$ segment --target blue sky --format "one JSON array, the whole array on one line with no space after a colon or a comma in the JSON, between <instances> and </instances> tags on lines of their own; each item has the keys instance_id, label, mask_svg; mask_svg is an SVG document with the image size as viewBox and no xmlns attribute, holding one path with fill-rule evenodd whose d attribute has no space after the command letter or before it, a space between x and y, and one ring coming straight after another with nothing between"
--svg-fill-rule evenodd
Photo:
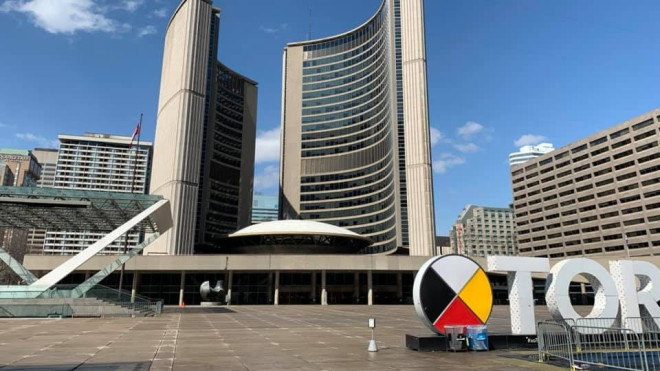
<instances>
[{"instance_id":1,"label":"blue sky","mask_svg":"<svg viewBox=\"0 0 660 371\"><path fill-rule=\"evenodd\" d=\"M543 140L562 146L660 106L660 50L657 46L660 2L652 0L627 1L519 0L426 0L427 48L430 116L433 129L434 180L437 234L446 234L464 205L506 206L511 200L507 155L519 144L534 144ZM140 113L144 113L142 139L153 140L165 26L178 0L0 0L0 147L27 148L54 146L59 133L99 132L131 135ZM228 66L259 82L258 129L259 133L255 187L267 195L277 193L278 140L279 136L282 50L286 43L307 39L310 19L313 38L339 33L359 25L373 14L381 0L281 0L227 0L214 2L222 9L219 49L219 58Z\"/></svg>"}]
</instances>

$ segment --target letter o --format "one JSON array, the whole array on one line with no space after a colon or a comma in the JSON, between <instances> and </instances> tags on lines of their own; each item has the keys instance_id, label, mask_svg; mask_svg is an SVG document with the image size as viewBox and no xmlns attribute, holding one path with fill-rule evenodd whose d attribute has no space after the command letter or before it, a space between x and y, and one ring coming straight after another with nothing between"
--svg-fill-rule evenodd
<instances>
[{"instance_id":1,"label":"letter o","mask_svg":"<svg viewBox=\"0 0 660 371\"><path fill-rule=\"evenodd\" d=\"M551 315L556 319L572 319L576 321L582 318L602 319L597 323L589 323L588 326L603 327L610 328L618 316L619 302L616 286L608 271L601 265L591 259L579 258L561 261L552 267L546 283L546 302ZM593 310L585 317L580 316L574 309L570 300L569 289L572 278L577 275L582 275L587 279L593 288L595 294ZM601 333L606 330L596 329L589 331L578 328L581 333Z\"/></svg>"}]
</instances>

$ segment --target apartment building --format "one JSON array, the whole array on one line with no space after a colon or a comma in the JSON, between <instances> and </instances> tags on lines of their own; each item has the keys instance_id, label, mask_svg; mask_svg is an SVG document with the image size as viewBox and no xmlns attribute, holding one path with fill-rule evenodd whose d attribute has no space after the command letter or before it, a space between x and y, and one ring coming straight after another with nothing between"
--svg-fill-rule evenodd
<instances>
[{"instance_id":1,"label":"apartment building","mask_svg":"<svg viewBox=\"0 0 660 371\"><path fill-rule=\"evenodd\" d=\"M516 231L512 209L472 205L467 205L462 211L449 233L450 243L450 252L470 256L503 255L517 255Z\"/></svg>"}]
</instances>

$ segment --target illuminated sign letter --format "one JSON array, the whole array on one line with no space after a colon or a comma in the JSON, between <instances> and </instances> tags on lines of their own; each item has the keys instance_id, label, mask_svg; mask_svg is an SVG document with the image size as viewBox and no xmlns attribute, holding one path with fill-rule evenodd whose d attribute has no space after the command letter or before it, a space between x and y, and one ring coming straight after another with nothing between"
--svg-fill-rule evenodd
<instances>
[{"instance_id":1,"label":"illuminated sign letter","mask_svg":"<svg viewBox=\"0 0 660 371\"><path fill-rule=\"evenodd\" d=\"M596 324L590 323L589 326L595 326L601 328L608 328L615 322L619 308L619 303L616 285L606 269L595 261L583 258L563 260L552 267L547 279L546 301L550 312L555 319L571 319L576 320L582 318L573 308L569 294L569 288L573 277L580 275L586 278L591 285L595 293L593 310L584 318L594 318L602 320ZM606 331L603 329L595 329L587 331L578 327L579 332L600 333Z\"/></svg>"},{"instance_id":2,"label":"illuminated sign letter","mask_svg":"<svg viewBox=\"0 0 660 371\"><path fill-rule=\"evenodd\" d=\"M545 258L523 257L497 256L487 256L488 272L501 271L506 271L509 291L509 302L511 322L511 329L513 334L536 334L533 294L533 285L531 276L531 272L549 272L549 259Z\"/></svg>"},{"instance_id":3,"label":"illuminated sign letter","mask_svg":"<svg viewBox=\"0 0 660 371\"><path fill-rule=\"evenodd\" d=\"M649 262L641 261L610 261L610 271L616 285L620 302L623 327L629 328L640 334L645 331L640 317L654 317L653 323L646 323L647 326L653 327L645 330L657 331L660 327L660 308L657 303L660 299L660 271L656 266ZM641 290L637 291L635 276L639 279Z\"/></svg>"}]
</instances>

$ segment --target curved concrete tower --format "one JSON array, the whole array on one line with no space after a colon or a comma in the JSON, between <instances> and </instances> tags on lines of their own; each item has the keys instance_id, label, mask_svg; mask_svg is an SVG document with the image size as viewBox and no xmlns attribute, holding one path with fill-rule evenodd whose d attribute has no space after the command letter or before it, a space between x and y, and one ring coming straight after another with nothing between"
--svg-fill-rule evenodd
<instances>
[{"instance_id":1,"label":"curved concrete tower","mask_svg":"<svg viewBox=\"0 0 660 371\"><path fill-rule=\"evenodd\" d=\"M281 217L285 219L312 219L343 227L373 240L374 244L365 252L374 253L393 251L398 247L409 247L410 255L432 255L434 244L433 204L427 99L423 12L421 0L383 0L375 14L363 24L350 31L325 38L288 44L284 52L281 184Z\"/></svg>"},{"instance_id":2,"label":"curved concrete tower","mask_svg":"<svg viewBox=\"0 0 660 371\"><path fill-rule=\"evenodd\" d=\"M435 240L433 185L429 125L424 22L423 0L400 0L401 14L401 57L403 88L403 107L406 157L405 162L408 195L407 200L409 227L409 243L410 255L426 256L433 255Z\"/></svg>"},{"instance_id":3,"label":"curved concrete tower","mask_svg":"<svg viewBox=\"0 0 660 371\"><path fill-rule=\"evenodd\" d=\"M202 144L202 135L205 107L210 29L212 10L211 2L206 0L183 0L170 20L166 32L160 90L151 183L151 194L161 194L172 203L173 227L145 250L146 254L189 254L193 253Z\"/></svg>"}]
</instances>

